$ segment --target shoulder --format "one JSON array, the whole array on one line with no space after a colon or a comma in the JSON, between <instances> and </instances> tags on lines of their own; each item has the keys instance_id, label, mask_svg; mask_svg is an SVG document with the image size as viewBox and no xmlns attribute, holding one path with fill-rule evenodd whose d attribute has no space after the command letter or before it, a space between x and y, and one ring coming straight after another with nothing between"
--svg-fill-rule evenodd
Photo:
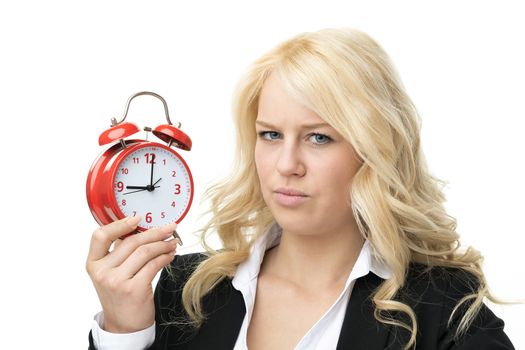
<instances>
[{"instance_id":1,"label":"shoulder","mask_svg":"<svg viewBox=\"0 0 525 350\"><path fill-rule=\"evenodd\" d=\"M423 264L411 263L406 274L405 284L399 291L398 296L400 300L413 308L416 313L424 314L427 313L435 318L436 313L448 318L457 304L466 296L477 294L479 292L480 282L475 275L463 269L457 268L438 266L428 266ZM466 301L465 306L470 305Z\"/></svg>"},{"instance_id":2,"label":"shoulder","mask_svg":"<svg viewBox=\"0 0 525 350\"><path fill-rule=\"evenodd\" d=\"M470 309L477 295L480 291L480 281L475 275L463 269L450 267L436 266L431 267L423 264L411 263L407 272L404 286L399 291L397 300L409 305L416 315L418 326L418 333L426 335L417 340L419 344L430 347L430 341L438 340L443 347L464 344L477 345L476 349L501 349L494 345L498 343L509 345L503 349L512 349L511 343L503 332L504 322L495 315L483 302L477 307ZM459 339L454 338L459 326L467 314L471 322L465 334ZM473 298L465 300L462 299L472 294Z\"/></svg>"},{"instance_id":3,"label":"shoulder","mask_svg":"<svg viewBox=\"0 0 525 350\"><path fill-rule=\"evenodd\" d=\"M480 282L475 275L461 268L437 266L430 266L418 263L410 263L406 275L404 290L409 291L416 291L420 293L432 293L432 295L456 299L477 292L480 286Z\"/></svg>"}]
</instances>

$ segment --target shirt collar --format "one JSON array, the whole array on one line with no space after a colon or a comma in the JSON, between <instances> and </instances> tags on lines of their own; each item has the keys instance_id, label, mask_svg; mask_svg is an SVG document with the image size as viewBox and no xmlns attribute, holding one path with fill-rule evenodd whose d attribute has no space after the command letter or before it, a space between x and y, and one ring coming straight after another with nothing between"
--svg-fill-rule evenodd
<instances>
[{"instance_id":1,"label":"shirt collar","mask_svg":"<svg viewBox=\"0 0 525 350\"><path fill-rule=\"evenodd\" d=\"M279 244L282 233L282 230L278 224L274 223L260 236L256 240L252 246L250 254L247 260L241 263L238 267L231 284L238 290L252 281L257 278L260 270L260 266L263 260L266 250L267 250ZM378 259L376 257L371 248L370 243L366 238L360 253L348 278L346 284L348 284L353 280L366 275L371 272L383 279L387 279L391 277L392 273L389 267Z\"/></svg>"}]
</instances>

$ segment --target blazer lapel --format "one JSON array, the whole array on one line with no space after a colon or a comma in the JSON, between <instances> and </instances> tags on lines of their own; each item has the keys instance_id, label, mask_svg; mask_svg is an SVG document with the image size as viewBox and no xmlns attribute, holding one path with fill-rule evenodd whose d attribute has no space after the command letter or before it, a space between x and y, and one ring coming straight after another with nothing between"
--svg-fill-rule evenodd
<instances>
[{"instance_id":1,"label":"blazer lapel","mask_svg":"<svg viewBox=\"0 0 525 350\"><path fill-rule=\"evenodd\" d=\"M371 272L369 274L356 280L350 297L337 346L337 350L356 349L377 350L394 349L386 346L388 340L389 330L389 326L374 319L374 306L370 296L383 280Z\"/></svg>"}]
</instances>

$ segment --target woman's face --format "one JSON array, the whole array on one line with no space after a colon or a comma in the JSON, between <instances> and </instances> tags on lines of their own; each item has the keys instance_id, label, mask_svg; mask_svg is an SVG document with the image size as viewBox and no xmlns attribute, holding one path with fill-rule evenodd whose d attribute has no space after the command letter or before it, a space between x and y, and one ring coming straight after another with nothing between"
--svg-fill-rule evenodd
<instances>
[{"instance_id":1,"label":"woman's face","mask_svg":"<svg viewBox=\"0 0 525 350\"><path fill-rule=\"evenodd\" d=\"M297 102L286 93L277 75L273 73L265 82L260 97L256 127L257 139L255 149L255 161L263 197L274 217L284 231L299 234L320 234L324 232L339 232L357 227L350 206L349 190L353 176L361 166L352 145L315 113Z\"/></svg>"}]
</instances>

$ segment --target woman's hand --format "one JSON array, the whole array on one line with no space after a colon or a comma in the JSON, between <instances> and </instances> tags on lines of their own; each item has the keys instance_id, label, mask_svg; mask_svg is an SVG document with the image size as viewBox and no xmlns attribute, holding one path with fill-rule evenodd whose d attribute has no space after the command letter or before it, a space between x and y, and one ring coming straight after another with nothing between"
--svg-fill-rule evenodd
<instances>
[{"instance_id":1,"label":"woman's hand","mask_svg":"<svg viewBox=\"0 0 525 350\"><path fill-rule=\"evenodd\" d=\"M140 217L129 217L101 227L95 230L92 236L86 264L86 269L95 287L104 312L104 325L100 325L107 331L114 333L130 333L145 329L154 323L155 317L152 282L156 274L174 259L177 239L165 240L170 238L177 225L172 224L156 229L152 229L132 235L121 241L117 239L134 231L140 221ZM108 251L114 241L115 245L114 250Z\"/></svg>"}]
</instances>

